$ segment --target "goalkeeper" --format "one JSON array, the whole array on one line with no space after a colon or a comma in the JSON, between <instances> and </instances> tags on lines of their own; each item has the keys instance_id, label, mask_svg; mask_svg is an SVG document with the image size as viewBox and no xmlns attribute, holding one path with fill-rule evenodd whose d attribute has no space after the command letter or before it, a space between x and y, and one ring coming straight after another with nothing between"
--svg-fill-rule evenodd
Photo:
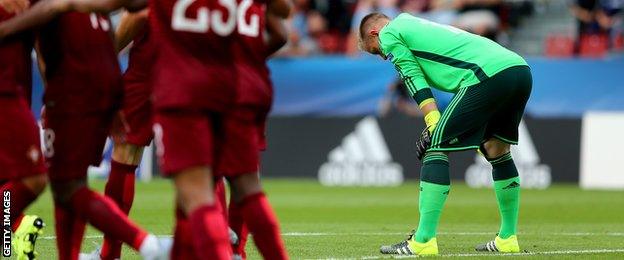
<instances>
[{"instance_id":1,"label":"goalkeeper","mask_svg":"<svg viewBox=\"0 0 624 260\"><path fill-rule=\"evenodd\" d=\"M532 79L530 69L522 57L490 40L453 27L435 23L403 13L393 20L380 13L373 13L366 16L360 24L360 44L362 49L392 62L402 78L409 93L415 100L424 114L427 127L418 142L418 156L422 162L419 203L420 218L417 230L406 240L394 245L380 247L383 254L438 255L436 231L442 210L450 189L448 152L474 149L480 151L491 164L495 192L501 219L500 229L495 239L476 247L476 251L505 252L520 252L516 235L519 209L520 180L510 152L510 144L517 144L519 124L532 88ZM448 107L440 114L430 88L455 93Z\"/></svg>"}]
</instances>

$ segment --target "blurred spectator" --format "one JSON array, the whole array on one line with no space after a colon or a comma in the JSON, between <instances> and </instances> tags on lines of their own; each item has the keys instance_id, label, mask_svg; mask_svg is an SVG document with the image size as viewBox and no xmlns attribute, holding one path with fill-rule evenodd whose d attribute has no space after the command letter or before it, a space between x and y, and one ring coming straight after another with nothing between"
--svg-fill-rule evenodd
<instances>
[{"instance_id":1,"label":"blurred spectator","mask_svg":"<svg viewBox=\"0 0 624 260\"><path fill-rule=\"evenodd\" d=\"M431 11L423 17L433 21L444 24L449 24L473 33L487 37L491 39L495 40L500 27L500 22L499 15L502 4L502 0L432 0L431 5Z\"/></svg>"},{"instance_id":2,"label":"blurred spectator","mask_svg":"<svg viewBox=\"0 0 624 260\"><path fill-rule=\"evenodd\" d=\"M315 10L321 14L325 18L328 23L327 26L327 30L331 33L337 33L342 35L346 35L350 29L353 12L352 12L359 0L311 0L311 9Z\"/></svg>"},{"instance_id":3,"label":"blurred spectator","mask_svg":"<svg viewBox=\"0 0 624 260\"><path fill-rule=\"evenodd\" d=\"M617 14L621 12L624 7L624 0L574 0L571 6L571 10L577 21L577 36L575 50L576 53L582 56L603 56L608 49L615 43L611 40L614 27L616 23Z\"/></svg>"},{"instance_id":4,"label":"blurred spectator","mask_svg":"<svg viewBox=\"0 0 624 260\"><path fill-rule=\"evenodd\" d=\"M430 0L400 0L398 4L398 6L401 12L404 12L409 13L415 15L422 13L427 12L429 8Z\"/></svg>"},{"instance_id":5,"label":"blurred spectator","mask_svg":"<svg viewBox=\"0 0 624 260\"><path fill-rule=\"evenodd\" d=\"M460 9L459 10L460 14L458 18L455 22L456 26L463 29L489 38L495 41L499 30L500 22L498 14L500 13L501 4L502 0L459 0Z\"/></svg>"},{"instance_id":6,"label":"blurred spectator","mask_svg":"<svg viewBox=\"0 0 624 260\"><path fill-rule=\"evenodd\" d=\"M289 43L277 54L284 56L302 56L334 53L343 51L343 46L341 45L343 33L340 33L341 22L336 20L331 21L319 11L314 8L320 7L332 20L339 16L342 9L335 7L332 9L324 5L313 4L319 1L301 0L294 0L293 13L288 21L289 37Z\"/></svg>"},{"instance_id":7,"label":"blurred spectator","mask_svg":"<svg viewBox=\"0 0 624 260\"><path fill-rule=\"evenodd\" d=\"M525 3L532 0L515 0L511 2L502 0L293 0L294 9L288 23L290 41L287 45L278 55L289 56L300 56L343 53L350 55L357 55L361 52L357 48L359 22L364 16L372 12L381 12L393 18L403 11L438 23L452 25L495 40L501 29L505 29L507 25L516 25L519 17L528 13L526 9L533 6ZM624 0L610 0L614 1L624 1ZM512 21L506 20L511 17Z\"/></svg>"},{"instance_id":8,"label":"blurred spectator","mask_svg":"<svg viewBox=\"0 0 624 260\"><path fill-rule=\"evenodd\" d=\"M359 24L362 19L368 14L372 12L379 12L383 13L392 18L399 14L398 4L399 0L359 0L355 9L351 23L351 29L347 39L346 46L346 53L350 55L354 55L359 54L359 50L357 48L358 44Z\"/></svg>"},{"instance_id":9,"label":"blurred spectator","mask_svg":"<svg viewBox=\"0 0 624 260\"><path fill-rule=\"evenodd\" d=\"M396 113L396 112L404 114L411 117L415 117L422 116L422 113L415 101L410 97L402 80L398 79L388 86L388 90L384 96L380 101L379 106L379 110L378 112L380 117L384 117Z\"/></svg>"},{"instance_id":10,"label":"blurred spectator","mask_svg":"<svg viewBox=\"0 0 624 260\"><path fill-rule=\"evenodd\" d=\"M288 36L288 43L279 51L277 55L286 56L305 56L315 54L319 54L320 50L317 43L312 37L317 34L319 30L323 30L325 26L325 22L323 20L319 20L318 15L310 15L309 10L309 0L295 0L293 4L293 11L287 22Z\"/></svg>"},{"instance_id":11,"label":"blurred spectator","mask_svg":"<svg viewBox=\"0 0 624 260\"><path fill-rule=\"evenodd\" d=\"M578 35L589 34L608 34L613 27L615 19L613 17L621 11L624 6L624 0L575 0L571 6L572 14L576 17L578 26Z\"/></svg>"}]
</instances>

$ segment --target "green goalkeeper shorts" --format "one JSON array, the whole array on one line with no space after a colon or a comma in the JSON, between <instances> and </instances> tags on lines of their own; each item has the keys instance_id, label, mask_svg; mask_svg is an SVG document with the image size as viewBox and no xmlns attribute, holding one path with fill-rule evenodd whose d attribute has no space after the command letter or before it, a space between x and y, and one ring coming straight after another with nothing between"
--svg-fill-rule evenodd
<instances>
[{"instance_id":1,"label":"green goalkeeper shorts","mask_svg":"<svg viewBox=\"0 0 624 260\"><path fill-rule=\"evenodd\" d=\"M479 84L459 89L448 106L444 111L432 135L432 143L429 151L454 151L474 149L478 149L481 144L491 138L495 138L510 144L518 144L518 127L522 118L526 104L529 98L532 87L532 78L529 66L515 66L505 69Z\"/></svg>"}]
</instances>

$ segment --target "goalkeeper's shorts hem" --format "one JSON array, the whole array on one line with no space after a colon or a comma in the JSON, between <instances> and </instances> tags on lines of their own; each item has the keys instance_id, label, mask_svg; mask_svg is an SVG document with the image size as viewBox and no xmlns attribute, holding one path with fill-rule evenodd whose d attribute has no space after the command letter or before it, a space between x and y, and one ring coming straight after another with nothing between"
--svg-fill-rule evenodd
<instances>
[{"instance_id":1,"label":"goalkeeper's shorts hem","mask_svg":"<svg viewBox=\"0 0 624 260\"><path fill-rule=\"evenodd\" d=\"M479 149L479 146L475 146L472 145L468 146L459 147L441 148L430 148L426 151L429 152L442 152L457 151L474 150Z\"/></svg>"},{"instance_id":2,"label":"goalkeeper's shorts hem","mask_svg":"<svg viewBox=\"0 0 624 260\"><path fill-rule=\"evenodd\" d=\"M511 140L495 134L494 136L493 134L493 138L495 138L505 143L512 145L517 145L518 143L518 141L516 140Z\"/></svg>"}]
</instances>

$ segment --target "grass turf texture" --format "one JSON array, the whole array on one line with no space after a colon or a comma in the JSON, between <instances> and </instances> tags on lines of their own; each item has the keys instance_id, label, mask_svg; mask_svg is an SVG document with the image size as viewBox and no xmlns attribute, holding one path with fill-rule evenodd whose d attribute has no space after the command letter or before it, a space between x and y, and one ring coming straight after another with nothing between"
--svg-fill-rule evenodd
<instances>
[{"instance_id":1,"label":"grass turf texture","mask_svg":"<svg viewBox=\"0 0 624 260\"><path fill-rule=\"evenodd\" d=\"M265 180L265 188L280 220L285 242L292 259L363 258L390 258L378 254L379 245L399 242L417 223L418 194L416 181L398 187L368 188L321 187L316 181L288 180ZM624 192L594 191L583 191L572 185L556 185L546 190L522 190L519 232L520 247L528 252L517 257L524 258L568 258L581 255L585 258L624 259ZM438 238L441 256L457 257L461 256L484 258L490 254L480 255L473 250L476 244L493 239L498 229L498 214L494 194L491 189L471 189L462 184L453 184L442 216ZM131 217L148 230L159 235L171 235L173 214L172 207L173 195L170 181L157 180L149 183L138 183ZM37 214L43 217L48 225L42 239L36 244L40 259L56 259L56 254L51 196L48 191L28 210L28 214ZM88 228L82 247L83 252L89 252L101 243L101 234L92 228ZM124 247L123 259L140 259L135 253ZM248 247L249 259L259 259L258 254L251 243ZM101 191L104 185L104 181L92 181L91 186Z\"/></svg>"}]
</instances>

